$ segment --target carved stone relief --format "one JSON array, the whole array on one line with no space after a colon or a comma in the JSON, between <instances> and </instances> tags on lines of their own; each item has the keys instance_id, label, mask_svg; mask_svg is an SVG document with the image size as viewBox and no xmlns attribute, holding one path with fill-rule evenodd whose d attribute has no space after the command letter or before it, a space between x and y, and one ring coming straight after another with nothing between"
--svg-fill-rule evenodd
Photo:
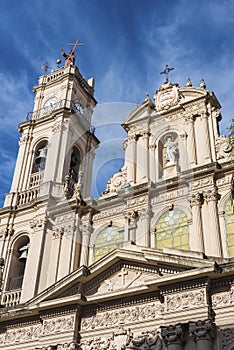
<instances>
[{"instance_id":1,"label":"carved stone relief","mask_svg":"<svg viewBox=\"0 0 234 350\"><path fill-rule=\"evenodd\" d=\"M178 92L178 88L177 86L170 83L165 83L159 88L155 96L155 100L156 108L157 111L166 110L177 104L178 102L179 97Z\"/></svg>"},{"instance_id":2,"label":"carved stone relief","mask_svg":"<svg viewBox=\"0 0 234 350\"><path fill-rule=\"evenodd\" d=\"M223 292L214 294L211 296L212 306L215 307L223 307L227 305L231 305L234 304L234 286L232 286L232 288L228 291Z\"/></svg>"},{"instance_id":3,"label":"carved stone relief","mask_svg":"<svg viewBox=\"0 0 234 350\"><path fill-rule=\"evenodd\" d=\"M225 329L220 329L218 333L219 333L219 339L220 349L223 350L232 350L234 349L229 347L234 344L234 328L223 328Z\"/></svg>"},{"instance_id":4,"label":"carved stone relief","mask_svg":"<svg viewBox=\"0 0 234 350\"><path fill-rule=\"evenodd\" d=\"M131 306L108 311L101 313L91 317L83 317L81 324L81 331L101 329L108 327L117 327L127 323L137 323L140 321L145 321L159 319L162 317L163 310L163 306L158 299L157 301L137 306Z\"/></svg>"},{"instance_id":5,"label":"carved stone relief","mask_svg":"<svg viewBox=\"0 0 234 350\"><path fill-rule=\"evenodd\" d=\"M205 290L203 289L199 289L201 290L193 290L173 295L166 295L165 298L166 311L173 312L171 311L176 311L186 309L192 309L197 306L197 307L201 307L205 305L206 305Z\"/></svg>"},{"instance_id":6,"label":"carved stone relief","mask_svg":"<svg viewBox=\"0 0 234 350\"><path fill-rule=\"evenodd\" d=\"M133 349L143 350L147 349L148 350L160 350L165 349L165 344L159 330L151 330L139 333L134 335L131 329L126 329L120 326L119 329L112 333L111 337L94 337L90 339L82 341L80 345L80 350L122 350L126 349L126 350L130 349L135 350Z\"/></svg>"},{"instance_id":7,"label":"carved stone relief","mask_svg":"<svg viewBox=\"0 0 234 350\"><path fill-rule=\"evenodd\" d=\"M131 185L127 183L127 167L125 166L117 173L115 174L108 180L106 189L103 193L103 195L106 195L110 193L113 193L123 188L128 187Z\"/></svg>"},{"instance_id":8,"label":"carved stone relief","mask_svg":"<svg viewBox=\"0 0 234 350\"><path fill-rule=\"evenodd\" d=\"M216 148L217 155L217 159L228 158L233 157L233 147L229 144L228 140L229 139L224 136L222 135L223 136L219 136L216 140L215 148Z\"/></svg>"},{"instance_id":9,"label":"carved stone relief","mask_svg":"<svg viewBox=\"0 0 234 350\"><path fill-rule=\"evenodd\" d=\"M43 324L39 324L28 326L8 329L5 333L0 335L0 344L7 344L22 343L30 341L34 341L40 338L41 336L54 334L62 332L74 330L75 320L75 315L67 315L63 316L49 319L43 321Z\"/></svg>"}]
</instances>

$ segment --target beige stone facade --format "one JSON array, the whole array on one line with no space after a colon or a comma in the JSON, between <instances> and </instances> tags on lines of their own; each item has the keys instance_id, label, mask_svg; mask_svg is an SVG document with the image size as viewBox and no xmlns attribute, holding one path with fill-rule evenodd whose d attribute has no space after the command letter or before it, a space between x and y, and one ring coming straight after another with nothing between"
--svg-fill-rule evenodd
<instances>
[{"instance_id":1,"label":"beige stone facade","mask_svg":"<svg viewBox=\"0 0 234 350\"><path fill-rule=\"evenodd\" d=\"M168 82L159 87L152 100L148 97L127 116L123 126L128 134L124 142L125 160L123 168L109 179L106 189L100 198L90 198L93 159L99 143L91 124L93 110L96 104L93 79L86 81L75 66L69 65L39 78L38 84L34 89L35 96L34 109L18 127L21 133L18 156L11 189L0 212L1 287L0 334L0 349L54 350L69 349L92 350L100 349L111 350L167 350L234 350L234 227L233 186L234 154L226 138L219 134L220 105L214 93L207 90L203 79L199 87L193 87L189 80L185 87Z\"/></svg>"}]
</instances>

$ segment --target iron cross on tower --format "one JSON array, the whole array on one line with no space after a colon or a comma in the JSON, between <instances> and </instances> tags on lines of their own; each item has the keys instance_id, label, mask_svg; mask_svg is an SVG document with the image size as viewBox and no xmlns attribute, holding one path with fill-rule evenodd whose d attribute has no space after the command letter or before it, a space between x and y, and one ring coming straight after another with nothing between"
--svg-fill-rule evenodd
<instances>
[{"instance_id":1,"label":"iron cross on tower","mask_svg":"<svg viewBox=\"0 0 234 350\"><path fill-rule=\"evenodd\" d=\"M84 46L84 44L80 43L80 39L78 38L75 43L71 43L67 45L69 46L73 46L74 47L70 50L68 56L62 48L62 54L65 58L66 59L65 62L65 66L67 66L71 64L74 65L75 63L75 50L77 46Z\"/></svg>"},{"instance_id":2,"label":"iron cross on tower","mask_svg":"<svg viewBox=\"0 0 234 350\"><path fill-rule=\"evenodd\" d=\"M80 39L78 38L75 43L69 43L68 46L73 46L73 50L72 48L73 53L74 53L77 46L84 46L84 44L82 43L80 43Z\"/></svg>"},{"instance_id":3,"label":"iron cross on tower","mask_svg":"<svg viewBox=\"0 0 234 350\"><path fill-rule=\"evenodd\" d=\"M175 69L173 68L169 68L168 64L167 66L166 64L165 70L159 73L161 74L165 74L166 78L166 81L164 82L168 83L168 78L170 70L171 71Z\"/></svg>"}]
</instances>

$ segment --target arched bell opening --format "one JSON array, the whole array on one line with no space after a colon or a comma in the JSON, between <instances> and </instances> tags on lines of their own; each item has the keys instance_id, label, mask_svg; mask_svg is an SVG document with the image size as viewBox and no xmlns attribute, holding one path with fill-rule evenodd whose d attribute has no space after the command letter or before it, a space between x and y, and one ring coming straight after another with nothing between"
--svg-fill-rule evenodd
<instances>
[{"instance_id":1,"label":"arched bell opening","mask_svg":"<svg viewBox=\"0 0 234 350\"><path fill-rule=\"evenodd\" d=\"M78 177L80 168L81 160L81 156L80 152L78 148L74 146L72 149L70 161L69 168L68 176L69 175L72 179L76 184L78 181Z\"/></svg>"},{"instance_id":2,"label":"arched bell opening","mask_svg":"<svg viewBox=\"0 0 234 350\"><path fill-rule=\"evenodd\" d=\"M47 140L43 140L36 146L34 159L33 164L32 173L34 173L44 171L46 163L47 153L47 148L48 144Z\"/></svg>"},{"instance_id":3,"label":"arched bell opening","mask_svg":"<svg viewBox=\"0 0 234 350\"><path fill-rule=\"evenodd\" d=\"M27 235L23 235L17 240L13 246L11 253L10 267L8 276L8 280L6 288L6 290L10 291L11 290L21 289L22 287L25 270L25 269L27 262L29 246L29 239Z\"/></svg>"}]
</instances>

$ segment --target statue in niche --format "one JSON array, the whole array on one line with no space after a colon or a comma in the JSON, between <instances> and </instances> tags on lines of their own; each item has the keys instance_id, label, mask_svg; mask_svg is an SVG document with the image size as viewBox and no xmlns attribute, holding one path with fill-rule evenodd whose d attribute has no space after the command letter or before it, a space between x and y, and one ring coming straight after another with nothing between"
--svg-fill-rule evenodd
<instances>
[{"instance_id":1,"label":"statue in niche","mask_svg":"<svg viewBox=\"0 0 234 350\"><path fill-rule=\"evenodd\" d=\"M172 140L172 138L169 134L166 138L166 141L164 145L164 149L165 147L166 149L165 157L167 161L166 166L172 165L176 164L177 158L177 149L175 144Z\"/></svg>"}]
</instances>

